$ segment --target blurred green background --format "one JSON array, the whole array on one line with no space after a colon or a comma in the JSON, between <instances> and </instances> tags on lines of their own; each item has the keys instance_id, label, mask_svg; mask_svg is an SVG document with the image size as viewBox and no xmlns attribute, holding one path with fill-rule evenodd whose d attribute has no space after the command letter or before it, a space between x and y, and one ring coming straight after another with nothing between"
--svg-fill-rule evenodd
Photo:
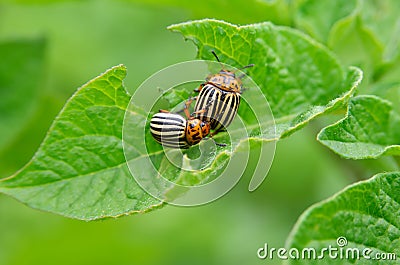
<instances>
[{"instance_id":1,"label":"blurred green background","mask_svg":"<svg viewBox=\"0 0 400 265\"><path fill-rule=\"evenodd\" d=\"M327 123L329 119L321 119L289 138L278 143L275 159L269 175L260 188L253 193L247 192L248 180L244 179L227 195L215 202L201 207L185 208L168 206L150 213L88 223L69 219L31 209L6 196L0 195L0 264L175 264L264 264L268 262L257 259L256 251L266 243L273 247L281 247L300 214L310 205L326 198L357 179L368 177L388 161L384 160L361 162L344 161L316 142L315 137L322 125ZM31 67L19 72L20 82L8 87L0 87L0 137L0 177L7 177L23 166L32 156L38 147L51 123L66 101L77 88L114 65L125 64L129 70L125 84L130 92L153 73L169 65L196 58L195 45L184 41L180 35L169 32L166 27L171 24L206 17L221 19L240 24L270 20L278 24L291 25L285 5L276 4L258 9L259 1L198 1L197 7L187 1L34 1L9 1L0 3L0 43L9 43L0 47L1 56L13 56L13 43L28 43L44 47L37 56L45 61L34 61ZM19 61L16 57L15 63L1 67L3 79L16 68ZM19 111L12 112L12 121L7 120L8 110L19 107ZM275 259L267 264L281 264ZM37 73L32 77L30 71Z\"/></svg>"}]
</instances>

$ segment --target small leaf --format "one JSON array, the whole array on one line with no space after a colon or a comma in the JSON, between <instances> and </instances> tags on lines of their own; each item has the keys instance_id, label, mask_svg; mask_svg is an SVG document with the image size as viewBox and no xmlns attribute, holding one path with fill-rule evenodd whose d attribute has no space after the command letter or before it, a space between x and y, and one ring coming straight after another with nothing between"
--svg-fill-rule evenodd
<instances>
[{"instance_id":1,"label":"small leaf","mask_svg":"<svg viewBox=\"0 0 400 265\"><path fill-rule=\"evenodd\" d=\"M31 207L60 214L69 217L86 220L90 220L146 211L162 204L151 197L138 186L130 174L125 161L122 144L122 124L126 108L130 98L121 82L126 75L126 70L124 66L117 66L84 85L71 97L55 120L40 148L30 162L20 171L11 177L0 181L0 192L10 195Z\"/></svg>"},{"instance_id":2,"label":"small leaf","mask_svg":"<svg viewBox=\"0 0 400 265\"><path fill-rule=\"evenodd\" d=\"M391 83L399 83L400 81L400 55L395 59L382 65L381 66L374 74L374 80L378 83L378 87L380 85L387 85ZM374 93L378 92L379 93L376 89L372 89Z\"/></svg>"},{"instance_id":3,"label":"small leaf","mask_svg":"<svg viewBox=\"0 0 400 265\"><path fill-rule=\"evenodd\" d=\"M387 81L389 82L384 81L376 83L375 85L371 87L371 92L372 94L384 99L388 100L392 103L392 107L395 113L400 113L400 104L396 104L396 102L400 102L400 80L397 81ZM397 70L392 69L395 71Z\"/></svg>"},{"instance_id":4,"label":"small leaf","mask_svg":"<svg viewBox=\"0 0 400 265\"><path fill-rule=\"evenodd\" d=\"M379 263L375 260L367 260L361 256L361 251L366 248L371 249L370 257L374 258L376 253L394 253L399 257L400 251L400 172L379 174L366 181L362 181L352 185L330 198L311 207L304 212L295 225L286 243L286 249L296 248L300 251L305 248L315 248L317 255L330 246L338 249L337 239L341 237L345 238L348 243L343 245L343 253L350 248L359 248L361 258L357 260L353 259L330 259L326 250L324 259L316 259L290 260L289 264L398 264L398 260L386 260ZM343 240L338 244L343 244Z\"/></svg>"},{"instance_id":5,"label":"small leaf","mask_svg":"<svg viewBox=\"0 0 400 265\"><path fill-rule=\"evenodd\" d=\"M338 122L323 129L318 135L318 140L336 153L346 158L357 159L377 158L383 155L400 155L400 119L399 114L394 111L391 103L376 96L359 96L351 99L349 103L347 116Z\"/></svg>"},{"instance_id":6,"label":"small leaf","mask_svg":"<svg viewBox=\"0 0 400 265\"><path fill-rule=\"evenodd\" d=\"M222 62L232 65L238 68L252 63L256 66L248 70L249 76L258 84L269 102L276 121L278 138L288 136L316 117L342 106L354 92L362 78L362 72L355 68L344 70L334 56L323 46L297 31L287 27L277 26L270 23L263 23L244 26L238 26L220 21L207 19L198 21L188 22L170 26L168 29L182 33L185 38L192 40L198 49L198 58L214 60L210 50L215 50Z\"/></svg>"},{"instance_id":7,"label":"small leaf","mask_svg":"<svg viewBox=\"0 0 400 265\"><path fill-rule=\"evenodd\" d=\"M399 31L400 29L400 20L398 15L400 11L400 6L397 0L383 0L379 1L357 0L322 1L314 0L306 0L298 2L294 9L295 23L297 27L304 30L312 36L325 43L335 43L338 50L341 45L343 50L345 49L360 53L358 50L359 44L363 45L362 41L368 41L370 46L374 42L383 47L382 59L387 60L393 60L398 54L400 43ZM366 36L367 33L370 36L363 40L362 35ZM351 38L350 43L344 36ZM360 38L358 42L354 42L356 38ZM368 60L366 52L364 59ZM353 26L357 23L357 27Z\"/></svg>"},{"instance_id":8,"label":"small leaf","mask_svg":"<svg viewBox=\"0 0 400 265\"><path fill-rule=\"evenodd\" d=\"M400 45L400 19L398 15L400 12L400 6L398 0L391 0L369 1L365 0L361 2L361 7L359 12L362 17L365 27L373 33L379 41L384 47L384 60L391 60L400 55L399 53Z\"/></svg>"},{"instance_id":9,"label":"small leaf","mask_svg":"<svg viewBox=\"0 0 400 265\"><path fill-rule=\"evenodd\" d=\"M295 8L294 17L295 23L297 28L304 30L313 37L322 42L327 43L330 32L333 26L340 20L350 15L355 9L357 5L357 0L344 0L330 1L308 0L297 1Z\"/></svg>"},{"instance_id":10,"label":"small leaf","mask_svg":"<svg viewBox=\"0 0 400 265\"><path fill-rule=\"evenodd\" d=\"M350 16L340 21L332 28L330 37L328 41L328 45L341 59L344 64L349 65L356 65L362 68L366 77L363 83L365 85L374 80L368 80L373 76L374 72L380 64L382 64L384 50L382 45L374 34L364 26L361 16L357 15L353 16Z\"/></svg>"},{"instance_id":11,"label":"small leaf","mask_svg":"<svg viewBox=\"0 0 400 265\"><path fill-rule=\"evenodd\" d=\"M323 41L339 57L343 64L348 65L353 65L363 69L364 75L364 80L359 90L372 94L370 85L374 86L378 83L383 82L382 78L387 73L393 72L395 61L399 56L400 44L400 20L398 14L400 11L400 6L397 0L367 1L368 0L349 0L329 1L306 0L302 1L298 1L293 10L295 25L317 39Z\"/></svg>"}]
</instances>

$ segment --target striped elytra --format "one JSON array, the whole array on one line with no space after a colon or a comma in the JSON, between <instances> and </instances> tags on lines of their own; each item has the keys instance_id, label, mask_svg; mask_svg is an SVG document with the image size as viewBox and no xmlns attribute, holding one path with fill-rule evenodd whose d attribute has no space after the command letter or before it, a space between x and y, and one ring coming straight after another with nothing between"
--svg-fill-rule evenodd
<instances>
[{"instance_id":1,"label":"striped elytra","mask_svg":"<svg viewBox=\"0 0 400 265\"><path fill-rule=\"evenodd\" d=\"M201 120L209 122L212 130L218 131L223 129L227 127L233 120L237 113L238 108L240 103L240 92L228 91L222 89L216 86L212 83L209 82L200 88L200 92L197 99L195 107L195 117Z\"/></svg>"},{"instance_id":2,"label":"striped elytra","mask_svg":"<svg viewBox=\"0 0 400 265\"><path fill-rule=\"evenodd\" d=\"M242 90L242 84L241 77L236 77L234 72L222 68L217 74L210 75L206 78L206 82L203 84L195 91L200 92L197 98L195 109L195 117L204 121L209 122L212 130L214 130L213 135L230 125L237 113L240 101ZM220 62L219 58L213 50L212 53L214 55L218 62ZM246 66L241 68L242 69L255 66L252 63Z\"/></svg>"},{"instance_id":3,"label":"striped elytra","mask_svg":"<svg viewBox=\"0 0 400 265\"><path fill-rule=\"evenodd\" d=\"M208 135L210 131L210 127L209 123L200 120L195 118L190 118L187 120L180 115L164 111L160 111L162 112L157 113L151 118L150 125L150 131L154 139L159 143L166 147L185 149L200 142L202 139Z\"/></svg>"}]
</instances>

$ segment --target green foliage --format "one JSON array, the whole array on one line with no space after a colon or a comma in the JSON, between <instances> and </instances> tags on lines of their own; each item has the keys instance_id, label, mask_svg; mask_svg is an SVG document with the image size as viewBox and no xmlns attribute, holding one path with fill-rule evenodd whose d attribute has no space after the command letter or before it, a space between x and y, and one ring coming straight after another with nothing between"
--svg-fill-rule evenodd
<instances>
[{"instance_id":1,"label":"green foliage","mask_svg":"<svg viewBox=\"0 0 400 265\"><path fill-rule=\"evenodd\" d=\"M239 67L252 63L256 66L248 70L249 74L260 87L269 102L276 121L278 138L288 136L318 116L336 109L346 102L362 79L362 72L357 68L343 69L335 57L323 46L297 31L287 27L277 26L267 23L256 24L240 27L224 22L206 19L204 20L184 23L170 26L169 29L181 32L185 38L193 41L198 48L198 58L213 60L211 50L215 50L222 62Z\"/></svg>"},{"instance_id":2,"label":"green foliage","mask_svg":"<svg viewBox=\"0 0 400 265\"><path fill-rule=\"evenodd\" d=\"M295 11L295 24L300 28L305 30L311 35L319 40L329 44L329 46L346 45L350 44L344 43L333 45L331 41L340 42L336 38L338 33L342 35L345 31L351 32L342 26L343 24L354 23L356 20L361 30L369 33L378 45L384 47L385 60L391 60L397 56L400 42L397 34L400 26L397 15L400 7L396 0L385 0L381 1L369 0L356 0L328 2L313 0L302 0L297 2Z\"/></svg>"},{"instance_id":3,"label":"green foliage","mask_svg":"<svg viewBox=\"0 0 400 265\"><path fill-rule=\"evenodd\" d=\"M400 41L399 31L400 29L400 22L398 16L400 9L398 1L394 0L372 1L363 0L359 4L360 8L357 10L367 30L371 31L373 35L377 38L379 42L384 48L383 60L391 61L399 55Z\"/></svg>"},{"instance_id":4,"label":"green foliage","mask_svg":"<svg viewBox=\"0 0 400 265\"><path fill-rule=\"evenodd\" d=\"M301 249L307 247L312 247L316 249L318 254L327 246L338 247L336 240L340 237L346 237L348 244L342 249L351 248L356 248L360 249L369 248L373 251L368 254L372 257L378 252L395 253L398 257L400 253L400 213L399 209L400 195L400 172L379 174L366 181L360 182L350 186L332 197L311 207L302 214L291 233L286 244L287 249L292 248ZM357 260L353 259L329 259L326 254L326 259L314 260L290 260L290 264L398 264L398 261L384 260L380 261L361 258Z\"/></svg>"},{"instance_id":5,"label":"green foliage","mask_svg":"<svg viewBox=\"0 0 400 265\"><path fill-rule=\"evenodd\" d=\"M363 26L362 19L358 16L352 16L344 19L337 23L335 28L332 29L332 36L328 45L341 59L346 65L356 65L362 68L365 73L365 80L364 85L366 86L370 83L374 82L373 77L378 68L383 62L383 50L382 46L371 32ZM357 48L355 49L348 49L349 46Z\"/></svg>"},{"instance_id":6,"label":"green foliage","mask_svg":"<svg viewBox=\"0 0 400 265\"><path fill-rule=\"evenodd\" d=\"M0 100L0 127L5 129L0 129L0 151L8 146L9 140L17 135L26 122L27 118L32 117L32 113L35 109L39 100L40 91L42 88L44 60L44 54L45 42L42 40L31 40L29 41L13 41L0 43Z\"/></svg>"},{"instance_id":7,"label":"green foliage","mask_svg":"<svg viewBox=\"0 0 400 265\"><path fill-rule=\"evenodd\" d=\"M382 155L400 155L400 115L392 109L392 103L374 96L359 96L351 99L349 103L347 116L336 124L324 128L318 135L318 140L338 154L346 158L357 159L376 158Z\"/></svg>"},{"instance_id":8,"label":"green foliage","mask_svg":"<svg viewBox=\"0 0 400 265\"><path fill-rule=\"evenodd\" d=\"M152 256L156 265L161 262L154 255L154 247L144 240L147 231L159 225L158 234L169 231L165 245L173 234L188 235L180 247L179 258L195 232L204 237L204 253L222 246L227 255L217 264L235 262L257 248L252 245L231 248L239 251L227 251L230 242L242 242L244 237L235 228L248 224L247 237L279 244L279 240L302 208L341 188L347 183L370 176L370 166L377 172L385 171L384 162L392 163L391 168L399 169L400 119L400 24L398 16L400 6L396 0L341 0L335 1L295 0L208 1L196 2L172 0L153 1L127 0L123 3L112 1L85 1L79 4L66 0L57 1L51 8L45 8L47 0L9 0L1 4L0 37L12 39L0 44L0 174L5 175L23 162L37 142L59 105L74 87L94 73L111 65L123 63L129 67L131 73L127 79L124 66L115 67L83 86L71 97L55 120L40 148L30 162L14 175L0 181L0 192L12 196L31 207L77 219L90 220L148 211L163 206L137 186L127 167L122 145L122 125L129 98L122 81L128 83L130 92L151 73L167 65L188 59L191 46L184 52L178 36L167 32L165 26L175 22L210 17L216 18L173 25L169 29L180 32L186 39L193 41L198 49L198 58L213 60L210 50L215 50L223 62L238 67L253 63L256 67L245 70L257 83L269 101L277 123L277 134L271 130L259 131L247 104L241 104L239 114L252 134L248 141L250 160L243 176L250 176L257 168L262 143L289 136L317 117L330 113L342 115L347 106L347 115L337 122L326 127L318 134L318 141L345 159L371 159L366 162L334 159L316 142L306 138L323 119L287 140L280 142L272 177L262 191L250 195L241 191L239 196L231 202L228 195L222 208L218 203L193 210L193 219L185 222L185 214L164 217L177 207L148 215L140 228L140 217L133 219L135 223L124 228L134 227L138 241L133 249L144 253L140 264ZM287 247L301 248L335 246L337 237L344 236L349 240L348 247L372 247L374 251L399 253L399 172L377 175L369 180L350 186L331 198L309 208L298 221L287 242ZM142 162L143 155L152 160L161 175L180 184L194 185L206 183L217 178L237 152L231 152L230 147L241 149L245 139L230 143L224 134L216 135L217 141L227 142L229 146L210 152L215 156L197 160L198 165L187 159L199 155L199 146L189 149L177 163L191 169L208 167L190 172L172 164L147 132L149 116L154 112L144 112L140 109L130 109L132 138L125 142L132 151L127 163L136 163L135 173L144 178L156 176ZM3 214L2 225L7 228L0 243L0 263L7 263L7 247L16 237L9 229L14 220L31 220L26 215L13 217L13 206L1 206ZM191 87L166 93L156 107L163 105L173 108L188 97ZM15 41L15 35L45 35L51 49L41 41ZM324 259L320 264L372 264L365 261ZM171 248L159 248L166 264L178 264L170 254ZM49 79L43 80L44 54L49 57ZM45 215L39 222L46 228L38 232L40 239L47 228L47 218L56 216ZM226 237L209 245L209 234L218 238L225 229ZM145 149L137 149L136 138L145 137ZM16 224L13 231L24 235L36 229L21 229ZM251 90L242 94L254 103L258 100ZM186 191L177 189L162 195L175 197ZM244 26L230 24L214 19L221 19L237 24L267 22ZM20 254L19 241L17 264L28 263ZM86 244L97 250L96 237ZM46 83L54 95L43 95ZM70 13L77 11L84 15L71 19ZM40 254L40 248L32 251L28 242L24 249ZM102 243L113 237L102 233ZM374 94L352 97L357 90L364 94ZM57 260L57 251L50 251L53 259ZM206 140L200 146L208 151ZM99 235L100 229L87 236ZM221 247L213 258L220 257ZM332 123L336 116L324 120ZM263 214L266 219L252 218ZM352 174L347 179L344 172ZM296 28L312 36L300 33ZM175 230L169 229L173 222Z\"/></svg>"},{"instance_id":9,"label":"green foliage","mask_svg":"<svg viewBox=\"0 0 400 265\"><path fill-rule=\"evenodd\" d=\"M33 207L80 219L95 219L141 211L153 208L161 203L153 199L137 186L127 171L121 143L121 131L123 114L126 109L129 97L122 86L122 80L125 76L123 68L117 67L82 87L69 101L56 119L41 147L32 160L24 169L1 183L1 191L11 195ZM267 159L259 156L260 140L269 141L289 135L303 126L316 116L342 106L352 94L361 78L360 70L352 68L347 72L342 69L336 59L326 49L300 33L285 27L278 27L268 23L257 24L240 28L226 23L213 20L200 21L171 26L172 30L181 30L186 35L190 35L199 46L199 56L210 59L211 49L216 49L222 60L236 66L242 66L253 62L257 66L249 72L260 86L263 94L270 100L272 109L278 121L278 135L270 135L272 129L263 127L262 131L252 129L250 147L253 151L251 157ZM149 114L135 107L128 110L127 130L134 133L125 140L128 155L127 159L136 177L145 179L159 174L168 179L183 184L193 185L206 182L216 178L225 168L229 159L239 159L227 148L220 148L216 151L214 159L204 158L198 167L191 165L192 169L201 168L203 164L208 166L201 170L189 171L181 169L179 165L185 164L185 157L175 165L167 160L159 145L147 137L148 145L140 145L139 140ZM250 110L245 104L241 108L240 113L248 129L257 127L257 120L252 118ZM173 106L188 97L188 93L177 89L164 97L172 102ZM259 96L253 91L249 91L247 96L255 102ZM159 172L155 172L152 164L144 163L149 155ZM175 196L184 192L171 190L166 196ZM195 156L197 148L193 148L186 153L190 156ZM246 139L242 139L232 144L234 149ZM252 190L259 185L259 181L250 185ZM291 60L287 61L282 58L289 53ZM217 36L210 41L207 36ZM308 68L301 67L307 61ZM231 42L226 42L228 35ZM234 47L229 50L223 47ZM53 198L53 203L47 203Z\"/></svg>"},{"instance_id":10,"label":"green foliage","mask_svg":"<svg viewBox=\"0 0 400 265\"><path fill-rule=\"evenodd\" d=\"M393 61L398 55L398 51L400 47L399 31L400 27L398 16L400 6L396 0L372 1L367 0L329 1L303 0L305 1L297 1L294 16L294 22L297 27L304 30L312 36L323 42L337 54L344 64L351 65L355 65L361 67L366 75L365 79L370 83L376 82L376 74L382 66Z\"/></svg>"},{"instance_id":11,"label":"green foliage","mask_svg":"<svg viewBox=\"0 0 400 265\"><path fill-rule=\"evenodd\" d=\"M78 90L66 104L54 122L40 148L30 162L20 171L13 176L0 182L0 191L12 196L34 208L57 213L74 218L88 220L139 212L158 206L160 202L153 199L138 187L128 171L122 148L122 124L125 111L130 98L122 84L126 74L126 69L122 65L111 69L102 75L89 82Z\"/></svg>"},{"instance_id":12,"label":"green foliage","mask_svg":"<svg viewBox=\"0 0 400 265\"><path fill-rule=\"evenodd\" d=\"M296 12L294 14L294 20L297 27L305 31L319 41L327 43L332 28L337 22L351 14L357 6L357 0L350 0L328 1L324 2L316 0L303 0L301 1L295 1Z\"/></svg>"}]
</instances>

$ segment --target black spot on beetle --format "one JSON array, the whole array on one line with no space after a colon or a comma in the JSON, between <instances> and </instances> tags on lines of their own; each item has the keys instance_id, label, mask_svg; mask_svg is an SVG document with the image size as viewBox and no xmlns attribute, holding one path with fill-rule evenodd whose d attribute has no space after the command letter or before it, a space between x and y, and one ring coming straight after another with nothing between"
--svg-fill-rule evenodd
<instances>
[{"instance_id":1,"label":"black spot on beetle","mask_svg":"<svg viewBox=\"0 0 400 265\"><path fill-rule=\"evenodd\" d=\"M196 138L199 136L199 132L195 132L197 133L193 134L193 136L191 137Z\"/></svg>"}]
</instances>

